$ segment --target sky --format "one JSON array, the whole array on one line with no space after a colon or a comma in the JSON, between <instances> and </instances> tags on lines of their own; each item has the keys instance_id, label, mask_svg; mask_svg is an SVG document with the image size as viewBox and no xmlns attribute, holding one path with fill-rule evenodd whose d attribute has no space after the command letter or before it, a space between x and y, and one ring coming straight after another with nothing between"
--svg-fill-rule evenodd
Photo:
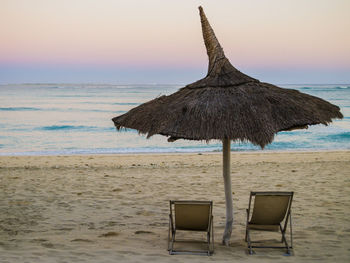
<instances>
[{"instance_id":1,"label":"sky","mask_svg":"<svg viewBox=\"0 0 350 263\"><path fill-rule=\"evenodd\" d=\"M100 83L123 84L188 84L204 77L207 72L208 60L202 37L198 6L202 5L206 14L227 57L236 68L258 80L279 84L324 83L350 83L350 0L210 0L34 0L0 0L0 84L13 83Z\"/></svg>"}]
</instances>

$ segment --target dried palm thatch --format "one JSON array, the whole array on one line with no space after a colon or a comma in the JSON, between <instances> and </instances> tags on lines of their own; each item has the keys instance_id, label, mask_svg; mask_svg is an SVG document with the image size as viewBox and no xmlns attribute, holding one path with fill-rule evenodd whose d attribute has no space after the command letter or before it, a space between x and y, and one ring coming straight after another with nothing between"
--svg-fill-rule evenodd
<instances>
[{"instance_id":1,"label":"dried palm thatch","mask_svg":"<svg viewBox=\"0 0 350 263\"><path fill-rule=\"evenodd\" d=\"M306 128L310 125L321 124L328 125L335 118L342 118L339 107L333 105L325 100L290 89L281 88L271 84L262 82L246 75L236 69L225 56L223 50L216 37L201 7L200 13L204 40L209 59L208 73L206 77L182 88L177 92L168 96L162 96L141 105L120 116L113 118L113 122L118 130L124 127L135 129L149 137L158 134L170 136L169 141L180 139L208 141L214 139L222 140L228 138L234 141L249 141L256 145L263 147L273 141L275 134L281 131Z\"/></svg>"},{"instance_id":2,"label":"dried palm thatch","mask_svg":"<svg viewBox=\"0 0 350 263\"><path fill-rule=\"evenodd\" d=\"M204 41L209 59L208 73L206 77L198 81L188 85L171 95L167 96L162 96L141 105L120 116L113 118L113 122L118 130L122 128L132 128L149 137L158 134L169 136L168 142L179 139L198 140L208 141L214 139L223 140L223 171L226 205L226 225L223 237L223 244L228 245L232 231L233 215L230 164L230 141L249 141L262 147L272 142L276 133L282 131L306 128L310 125L321 124L328 125L335 118L343 118L339 107L319 98L305 94L295 90L281 88L258 80L248 76L234 68L226 57L201 7L199 7Z\"/></svg>"}]
</instances>

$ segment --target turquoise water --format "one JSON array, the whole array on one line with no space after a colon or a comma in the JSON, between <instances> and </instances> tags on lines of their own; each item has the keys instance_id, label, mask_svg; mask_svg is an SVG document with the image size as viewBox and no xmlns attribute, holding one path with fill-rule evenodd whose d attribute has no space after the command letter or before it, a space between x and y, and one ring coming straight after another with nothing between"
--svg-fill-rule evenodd
<instances>
[{"instance_id":1,"label":"turquoise water","mask_svg":"<svg viewBox=\"0 0 350 263\"><path fill-rule=\"evenodd\" d=\"M141 85L137 86L105 85L83 85L42 84L38 85L0 85L0 155L50 155L73 154L134 153L183 152L208 152L221 150L221 141L201 142L180 140L169 144L166 137L157 135L147 139L133 130L116 131L112 122L111 118L121 114L142 103L161 95L168 95L178 90L182 86L164 85ZM302 92L317 96L327 100L339 106L345 119L334 121L330 126L317 125L305 130L279 133L275 138L274 142L266 147L266 151L315 150L337 150L350 149L350 85L281 85L282 87L296 89ZM259 151L259 148L249 143L234 143L231 149L235 151Z\"/></svg>"}]
</instances>

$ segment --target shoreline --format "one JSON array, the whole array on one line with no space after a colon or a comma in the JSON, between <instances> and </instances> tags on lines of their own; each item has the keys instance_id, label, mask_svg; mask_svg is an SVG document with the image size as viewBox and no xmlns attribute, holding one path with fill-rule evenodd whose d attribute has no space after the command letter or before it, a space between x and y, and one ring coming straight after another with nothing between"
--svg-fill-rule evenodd
<instances>
[{"instance_id":1,"label":"shoreline","mask_svg":"<svg viewBox=\"0 0 350 263\"><path fill-rule=\"evenodd\" d=\"M84 153L65 153L49 154L51 153L43 154L35 154L38 152L18 152L12 153L0 152L0 157L25 157L36 156L40 157L59 156L105 156L114 155L118 156L123 155L128 155L132 156L137 155L193 155L199 154L197 155L206 154L222 154L222 150L215 150L211 151L207 151L179 152L136 152L123 152L101 153L96 153L92 152ZM330 152L350 152L350 149L299 149L275 150L239 150L231 149L231 154L258 154L289 153L307 153Z\"/></svg>"},{"instance_id":2,"label":"shoreline","mask_svg":"<svg viewBox=\"0 0 350 263\"><path fill-rule=\"evenodd\" d=\"M70 169L79 168L98 168L115 169L122 168L126 169L143 168L172 168L201 167L208 169L215 168L219 170L215 173L222 175L222 160L223 156L221 152L209 153L193 153L139 154L109 154L87 155L72 155L42 156L0 156L0 173L2 169L21 168L30 169L28 168L51 169L66 168ZM278 164L282 163L287 164L292 164L320 162L327 163L327 162L350 161L350 151L342 151L292 152L270 152L263 151L259 152L231 152L231 172L234 173L236 168L235 165L250 164L255 165L261 163L265 163Z\"/></svg>"}]
</instances>

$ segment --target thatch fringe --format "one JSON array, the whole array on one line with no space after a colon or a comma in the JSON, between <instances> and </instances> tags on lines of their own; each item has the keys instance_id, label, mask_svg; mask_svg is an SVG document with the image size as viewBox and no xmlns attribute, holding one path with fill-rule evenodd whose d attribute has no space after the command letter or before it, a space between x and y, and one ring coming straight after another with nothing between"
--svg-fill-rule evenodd
<instances>
[{"instance_id":1,"label":"thatch fringe","mask_svg":"<svg viewBox=\"0 0 350 263\"><path fill-rule=\"evenodd\" d=\"M158 134L169 136L173 139L204 140L231 138L232 140L249 141L262 147L272 142L275 134L280 131L290 130L317 124L329 124L333 118L342 118L339 108L319 98L289 89L283 89L267 83L259 83L258 88L255 82L229 88L225 87L219 88L204 88L198 89L184 88L170 96L163 96L141 105L120 116L113 119L117 129L124 127L136 129L148 137Z\"/></svg>"}]
</instances>

